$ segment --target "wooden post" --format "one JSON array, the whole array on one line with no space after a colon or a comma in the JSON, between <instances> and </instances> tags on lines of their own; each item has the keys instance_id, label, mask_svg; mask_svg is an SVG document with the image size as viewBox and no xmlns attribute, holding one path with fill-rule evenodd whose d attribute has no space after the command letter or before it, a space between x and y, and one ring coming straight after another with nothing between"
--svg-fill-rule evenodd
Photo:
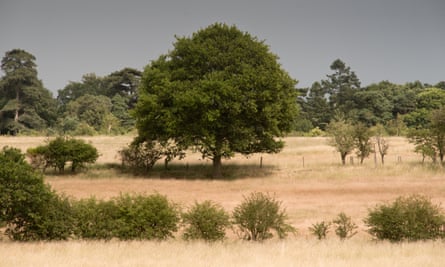
<instances>
[{"instance_id":1,"label":"wooden post","mask_svg":"<svg viewBox=\"0 0 445 267\"><path fill-rule=\"evenodd\" d=\"M262 168L263 162L263 158L261 155L260 160L260 168Z\"/></svg>"}]
</instances>

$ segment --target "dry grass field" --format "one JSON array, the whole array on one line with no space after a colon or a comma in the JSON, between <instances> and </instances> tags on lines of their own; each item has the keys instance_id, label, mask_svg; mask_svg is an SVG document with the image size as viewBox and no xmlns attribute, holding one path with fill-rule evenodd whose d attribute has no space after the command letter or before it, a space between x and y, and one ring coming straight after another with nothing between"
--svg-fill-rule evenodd
<instances>
[{"instance_id":1,"label":"dry grass field","mask_svg":"<svg viewBox=\"0 0 445 267\"><path fill-rule=\"evenodd\" d=\"M298 228L298 234L283 241L273 240L258 244L240 242L231 232L227 241L215 244L187 243L178 239L165 242L88 242L73 241L58 243L35 243L25 244L0 241L0 266L176 266L180 264L184 266L442 266L445 261L444 241L395 244L372 241L363 223L369 209L384 201L390 201L402 195L424 194L430 197L434 203L445 203L445 169L438 167L432 167L429 163L421 164L421 157L413 152L413 147L403 138L389 138L390 148L384 166L372 156L361 166L356 158L353 165L348 158L347 166L341 166L339 156L326 142L326 138L287 137L286 146L282 153L273 155L257 155L247 158L239 156L223 163L227 179L217 180L208 178L210 161L202 160L199 154L190 153L184 160L172 163L170 171L165 171L161 165L146 177L136 177L121 172L115 168L107 168L108 163L120 164L116 152L130 142L132 137L91 137L85 138L98 148L101 155L98 161L101 166L92 168L85 173L74 175L48 175L45 180L57 191L75 198L84 198L92 195L105 199L116 196L123 192L136 193L148 193L159 192L186 208L196 201L211 200L220 204L229 212L241 202L245 196L255 191L267 192L274 195L286 209L291 224ZM321 220L332 220L339 212L345 212L359 227L359 234L341 243L331 231L327 240L319 242L308 232L308 227ZM38 146L46 140L42 137L0 137L0 146L8 145L21 148L24 152L28 147ZM261 158L263 165L260 169Z\"/></svg>"}]
</instances>

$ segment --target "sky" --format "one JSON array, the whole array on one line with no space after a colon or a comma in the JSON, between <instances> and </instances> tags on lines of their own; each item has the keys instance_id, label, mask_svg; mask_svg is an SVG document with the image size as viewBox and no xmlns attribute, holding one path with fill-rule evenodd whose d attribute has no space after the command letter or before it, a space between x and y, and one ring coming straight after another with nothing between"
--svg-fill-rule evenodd
<instances>
[{"instance_id":1,"label":"sky","mask_svg":"<svg viewBox=\"0 0 445 267\"><path fill-rule=\"evenodd\" d=\"M0 56L15 48L23 49L35 55L39 79L43 81L45 87L57 94L57 90L62 89L71 81L81 81L83 74L94 73L102 77L127 66L141 70L153 60L173 49L176 36L189 36L198 30L217 22L233 25L265 42L278 57L282 66L294 79L299 80L298 87L308 87L314 82L323 79L332 72L329 67L334 60L341 59L353 70L364 85L386 80L396 83L411 82L417 80L432 84L445 80L445 0L229 0L72 0L0 0Z\"/></svg>"}]
</instances>

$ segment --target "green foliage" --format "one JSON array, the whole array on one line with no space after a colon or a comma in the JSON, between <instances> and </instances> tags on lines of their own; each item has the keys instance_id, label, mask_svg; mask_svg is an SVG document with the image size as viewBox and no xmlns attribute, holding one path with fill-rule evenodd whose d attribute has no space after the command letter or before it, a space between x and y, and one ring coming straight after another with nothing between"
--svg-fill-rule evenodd
<instances>
[{"instance_id":1,"label":"green foliage","mask_svg":"<svg viewBox=\"0 0 445 267\"><path fill-rule=\"evenodd\" d=\"M341 212L343 213L338 214L337 218L333 220L333 223L335 228L335 232L338 237L343 240L347 238L350 238L356 234L358 232L354 230L357 229L357 225L352 221L351 217L348 217L345 213Z\"/></svg>"},{"instance_id":2,"label":"green foliage","mask_svg":"<svg viewBox=\"0 0 445 267\"><path fill-rule=\"evenodd\" d=\"M0 222L6 222L6 233L11 239L23 241L32 240L64 240L70 237L72 226L72 217L70 203L67 198L56 195L48 186L44 184L42 176L34 171L30 165L26 163L24 157L19 150L11 148L4 148L0 153Z\"/></svg>"},{"instance_id":3,"label":"green foliage","mask_svg":"<svg viewBox=\"0 0 445 267\"><path fill-rule=\"evenodd\" d=\"M31 54L21 49L15 49L6 52L1 62L1 68L6 75L0 79L0 134L9 134L14 135L22 132L25 130L43 130L52 125L56 119L56 102L49 91L44 88L40 80L38 79L35 61L35 57Z\"/></svg>"},{"instance_id":4,"label":"green foliage","mask_svg":"<svg viewBox=\"0 0 445 267\"><path fill-rule=\"evenodd\" d=\"M119 212L117 213L116 237L122 240L145 239L151 240L153 239L162 240L173 237L173 233L177 231L180 217L177 207L174 204L170 203L166 197L158 194L148 195L149 196L139 195L132 196L128 195L122 195L114 199L113 199Z\"/></svg>"},{"instance_id":5,"label":"green foliage","mask_svg":"<svg viewBox=\"0 0 445 267\"><path fill-rule=\"evenodd\" d=\"M327 128L327 131L331 138L329 141L329 144L334 147L340 153L342 164L345 165L346 163L346 156L350 154L353 150L355 146L354 130L354 126L350 123L343 119L339 118L330 122Z\"/></svg>"},{"instance_id":6,"label":"green foliage","mask_svg":"<svg viewBox=\"0 0 445 267\"><path fill-rule=\"evenodd\" d=\"M271 231L274 230L277 234L279 238L285 238L288 233L292 233L296 231L294 227L286 223L287 217L285 210L281 209L281 203L270 196L259 192L255 192L244 198L244 201L233 210L233 222L238 228L239 232L243 238L243 239L255 241L260 241L271 238L273 235Z\"/></svg>"},{"instance_id":7,"label":"green foliage","mask_svg":"<svg viewBox=\"0 0 445 267\"><path fill-rule=\"evenodd\" d=\"M424 196L418 195L414 195L406 197L399 197L394 202L385 204L378 205L369 211L368 216L365 220L366 225L370 228L368 233L380 240L388 240L396 242L402 241L433 240L444 236L445 218L440 207L433 204L429 199Z\"/></svg>"},{"instance_id":8,"label":"green foliage","mask_svg":"<svg viewBox=\"0 0 445 267\"><path fill-rule=\"evenodd\" d=\"M172 51L156 60L146 67L141 82L138 102L134 111L139 137L143 140L155 140L159 141L172 140L182 148L193 146L205 157L213 160L214 177L221 176L221 158L231 158L235 152L247 155L262 152L272 153L280 151L284 144L275 137L281 137L292 129L297 113L295 82L280 66L275 55L270 52L268 46L249 34L242 32L235 27L222 24L214 24L195 33L190 37L177 38Z\"/></svg>"},{"instance_id":9,"label":"green foliage","mask_svg":"<svg viewBox=\"0 0 445 267\"><path fill-rule=\"evenodd\" d=\"M323 222L318 222L312 225L309 229L313 235L314 235L320 240L325 239L329 230L331 223L329 222L321 221Z\"/></svg>"},{"instance_id":10,"label":"green foliage","mask_svg":"<svg viewBox=\"0 0 445 267\"><path fill-rule=\"evenodd\" d=\"M71 172L75 172L79 169L84 167L88 163L94 163L99 156L97 149L90 144L85 143L83 140L71 138L58 137L50 142L46 145L28 149L27 153L34 167L43 169L44 170L49 167L53 167L63 173L68 162L71 162Z\"/></svg>"},{"instance_id":11,"label":"green foliage","mask_svg":"<svg viewBox=\"0 0 445 267\"><path fill-rule=\"evenodd\" d=\"M131 170L135 173L145 173L151 170L154 165L158 160L162 158L162 151L157 147L155 142L132 142L129 147L121 150L119 152L123 166Z\"/></svg>"},{"instance_id":12,"label":"green foliage","mask_svg":"<svg viewBox=\"0 0 445 267\"><path fill-rule=\"evenodd\" d=\"M196 203L190 208L188 212L182 214L183 221L186 225L186 229L184 231L183 238L186 240L202 239L208 241L215 241L224 239L225 235L225 229L230 225L229 216L225 210L219 205L215 204L210 201L205 201L201 203Z\"/></svg>"},{"instance_id":13,"label":"green foliage","mask_svg":"<svg viewBox=\"0 0 445 267\"><path fill-rule=\"evenodd\" d=\"M116 236L119 216L119 208L113 200L106 201L102 200L98 200L93 197L92 198L79 200L73 203L73 211L75 219L74 230L75 237L82 239L101 240L109 240Z\"/></svg>"},{"instance_id":14,"label":"green foliage","mask_svg":"<svg viewBox=\"0 0 445 267\"><path fill-rule=\"evenodd\" d=\"M422 154L423 158L430 157L435 163L438 157L442 164L444 159L445 153L445 108L441 108L429 111L425 116L426 118L422 120L426 121L419 126L410 130L408 135L409 141L415 145L415 151Z\"/></svg>"},{"instance_id":15,"label":"green foliage","mask_svg":"<svg viewBox=\"0 0 445 267\"><path fill-rule=\"evenodd\" d=\"M180 218L179 212L176 206L168 201L166 197L158 194L148 195L131 195L125 194L107 201L91 198L78 201L73 204L75 219L74 234L79 238L97 240L109 240L113 238L117 238L121 240L151 240L153 239L162 240L173 237L173 233L177 231Z\"/></svg>"},{"instance_id":16,"label":"green foliage","mask_svg":"<svg viewBox=\"0 0 445 267\"><path fill-rule=\"evenodd\" d=\"M348 115L348 118L351 118L349 112L355 108L355 94L360 88L360 81L354 72L341 60L337 59L331 64L330 69L335 73L327 75L328 79L322 81L322 86L329 95L330 101L331 106L335 108L338 112Z\"/></svg>"},{"instance_id":17,"label":"green foliage","mask_svg":"<svg viewBox=\"0 0 445 267\"><path fill-rule=\"evenodd\" d=\"M356 154L360 159L360 163L362 164L364 159L368 157L373 151L372 143L371 139L372 133L370 129L364 124L359 122L355 125L354 126L354 145L356 149Z\"/></svg>"}]
</instances>

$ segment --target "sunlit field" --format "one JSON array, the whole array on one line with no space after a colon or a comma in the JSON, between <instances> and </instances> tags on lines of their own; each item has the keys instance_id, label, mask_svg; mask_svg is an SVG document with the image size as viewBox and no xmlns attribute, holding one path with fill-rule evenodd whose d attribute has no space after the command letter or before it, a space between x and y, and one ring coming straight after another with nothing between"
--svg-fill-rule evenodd
<instances>
[{"instance_id":1,"label":"sunlit field","mask_svg":"<svg viewBox=\"0 0 445 267\"><path fill-rule=\"evenodd\" d=\"M77 199L92 196L107 199L123 193L148 193L159 192L185 209L196 201L211 200L220 204L229 212L242 201L243 197L255 191L269 193L281 201L289 216L289 221L299 232L283 241L273 239L262 243L241 242L229 229L227 240L221 243L211 244L181 241L179 234L176 239L163 242L89 242L77 241L42 243L14 243L4 239L0 243L0 266L179 266L274 266L442 266L445 261L445 241L394 244L373 241L363 222L370 208L385 201L391 201L399 196L413 194L423 194L429 196L434 203L445 203L445 170L426 161L422 165L422 157L414 153L412 145L403 138L389 138L390 146L384 165L372 155L361 166L356 158L348 158L346 166L341 166L339 156L324 138L289 137L285 139L286 146L282 153L257 155L247 158L240 156L223 162L224 179L216 180L209 178L211 161L203 160L199 154L189 153L185 159L171 163L168 171L164 169L162 162L149 175L136 177L131 174L120 172L117 151L130 142L133 137L89 137L84 139L92 142L101 154L97 165L90 167L86 172L74 175L47 174L46 180L56 191ZM345 212L359 227L359 233L349 240L339 241L332 229L325 241L317 241L307 229L311 224L324 220L332 220L339 212ZM24 150L45 143L45 137L0 137L0 146L10 145Z\"/></svg>"}]
</instances>

